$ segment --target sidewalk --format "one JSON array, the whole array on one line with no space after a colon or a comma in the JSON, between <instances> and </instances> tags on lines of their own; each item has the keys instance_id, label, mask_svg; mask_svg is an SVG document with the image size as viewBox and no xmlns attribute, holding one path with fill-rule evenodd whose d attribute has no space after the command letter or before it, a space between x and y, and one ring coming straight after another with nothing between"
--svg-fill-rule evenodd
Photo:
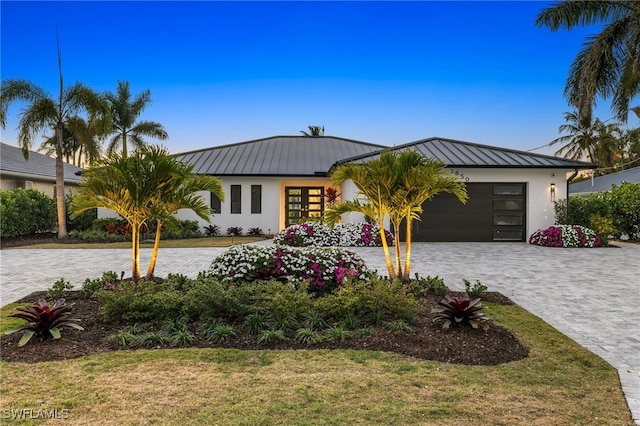
<instances>
[{"instance_id":1,"label":"sidewalk","mask_svg":"<svg viewBox=\"0 0 640 426\"><path fill-rule=\"evenodd\" d=\"M541 247L522 243L414 243L412 247L412 272L425 276L440 276L451 289L464 290L463 277L471 281L479 280L492 291L499 291L527 310L541 318L580 344L603 358L617 369L634 420L640 425L640 308L640 245L616 243L619 247L598 249L561 249ZM5 305L34 291L48 289L57 279L64 278L79 289L85 278L94 278L109 270L131 274L130 251L125 249L86 250L74 249L46 250L28 249L0 250L0 304ZM160 249L156 273L159 277L171 273L178 273L195 278L199 272L208 269L212 260L226 249L220 248L166 249ZM368 266L386 275L386 269L381 248L354 248L365 260ZM146 272L151 250L143 248L141 258L142 273Z\"/></svg>"}]
</instances>

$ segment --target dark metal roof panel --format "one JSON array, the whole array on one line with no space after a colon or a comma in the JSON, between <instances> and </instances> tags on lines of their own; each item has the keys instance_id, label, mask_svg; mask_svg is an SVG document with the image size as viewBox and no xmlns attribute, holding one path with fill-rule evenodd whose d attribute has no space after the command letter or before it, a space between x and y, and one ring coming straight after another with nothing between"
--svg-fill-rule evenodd
<instances>
[{"instance_id":1,"label":"dark metal roof panel","mask_svg":"<svg viewBox=\"0 0 640 426\"><path fill-rule=\"evenodd\" d=\"M268 138L228 145L214 147L202 150L183 153L175 155L179 159L194 166L194 172L199 174L218 175L263 175L313 176L319 174L325 174L334 163L341 159L365 154L385 148L385 146L347 139L327 136L312 137L300 136L278 136Z\"/></svg>"},{"instance_id":2,"label":"dark metal roof panel","mask_svg":"<svg viewBox=\"0 0 640 426\"><path fill-rule=\"evenodd\" d=\"M0 173L7 175L17 174L26 180L30 177L36 179L40 178L49 181L55 181L55 158L50 157L33 151L29 151L29 158L25 159L21 149L17 147L0 142ZM74 173L84 170L81 168L64 162L64 178L65 182L74 183L78 183L83 179Z\"/></svg>"},{"instance_id":3,"label":"dark metal roof panel","mask_svg":"<svg viewBox=\"0 0 640 426\"><path fill-rule=\"evenodd\" d=\"M426 157L439 160L449 167L507 168L596 168L594 164L581 161L510 149L490 146L443 138L434 137L400 145L390 149L399 150L414 149ZM376 157L379 152L350 158L340 161L341 163L353 161L364 162Z\"/></svg>"}]
</instances>

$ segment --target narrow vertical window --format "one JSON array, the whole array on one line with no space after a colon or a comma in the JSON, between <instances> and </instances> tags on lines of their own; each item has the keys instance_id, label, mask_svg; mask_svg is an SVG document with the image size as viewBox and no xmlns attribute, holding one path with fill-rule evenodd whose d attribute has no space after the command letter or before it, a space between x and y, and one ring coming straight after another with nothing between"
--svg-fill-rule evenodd
<instances>
[{"instance_id":1,"label":"narrow vertical window","mask_svg":"<svg viewBox=\"0 0 640 426\"><path fill-rule=\"evenodd\" d=\"M261 203L262 189L262 185L251 185L251 214L261 214Z\"/></svg>"},{"instance_id":2,"label":"narrow vertical window","mask_svg":"<svg viewBox=\"0 0 640 426\"><path fill-rule=\"evenodd\" d=\"M231 213L234 214L240 214L241 212L241 185L231 185Z\"/></svg>"},{"instance_id":3,"label":"narrow vertical window","mask_svg":"<svg viewBox=\"0 0 640 426\"><path fill-rule=\"evenodd\" d=\"M221 214L221 201L219 197L215 194L213 192L211 193L210 194L210 202L211 208L214 214Z\"/></svg>"}]
</instances>

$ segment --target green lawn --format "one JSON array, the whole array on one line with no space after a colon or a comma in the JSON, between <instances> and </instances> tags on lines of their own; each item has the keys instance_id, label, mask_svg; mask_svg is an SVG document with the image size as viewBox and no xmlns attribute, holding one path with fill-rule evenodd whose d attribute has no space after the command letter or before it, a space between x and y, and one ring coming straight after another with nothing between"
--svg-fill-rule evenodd
<instances>
[{"instance_id":1,"label":"green lawn","mask_svg":"<svg viewBox=\"0 0 640 426\"><path fill-rule=\"evenodd\" d=\"M160 248L176 248L219 247L228 247L236 244L240 244L264 240L263 237L244 236L238 237L228 237L209 237L188 239L172 240L162 240L160 244ZM122 248L131 249L131 241L128 242L106 243L54 243L36 244L5 249L93 249ZM153 243L142 243L140 248L153 248Z\"/></svg>"},{"instance_id":2,"label":"green lawn","mask_svg":"<svg viewBox=\"0 0 640 426\"><path fill-rule=\"evenodd\" d=\"M550 326L517 306L488 305L489 315L512 331L530 350L530 358L520 361L492 367L453 365L415 359L389 353L341 350L269 351L244 351L232 349L186 349L121 351L71 360L30 365L0 362L3 414L22 409L56 410L69 418L50 423L105 425L159 424L202 425L298 424L303 425L385 424L458 425L633 425L615 369ZM6 329L6 307L0 311L0 329ZM31 420L20 424L39 424L43 421ZM8 424L19 424L10 419L3 419Z\"/></svg>"}]
</instances>

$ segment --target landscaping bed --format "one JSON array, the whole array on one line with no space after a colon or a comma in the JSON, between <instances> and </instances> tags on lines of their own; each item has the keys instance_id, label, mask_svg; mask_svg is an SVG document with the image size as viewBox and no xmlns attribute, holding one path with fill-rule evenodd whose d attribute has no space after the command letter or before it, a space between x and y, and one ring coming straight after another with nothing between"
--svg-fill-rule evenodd
<instances>
[{"instance_id":1,"label":"landscaping bed","mask_svg":"<svg viewBox=\"0 0 640 426\"><path fill-rule=\"evenodd\" d=\"M341 341L325 341L307 344L298 341L290 334L285 341L258 342L255 336L244 330L241 324L234 325L236 336L224 342L213 343L205 339L194 326L189 326L196 339L186 347L211 347L270 350L301 349L363 349L398 353L417 358L458 364L477 365L495 365L519 360L528 356L528 350L505 328L491 321L487 330L464 327L452 327L446 330L432 320L431 310L442 297L434 294L419 299L422 308L416 317L411 331L395 331L383 326L367 327L368 333ZM80 323L85 330L63 329L61 339L42 341L34 337L26 346L19 348L17 344L22 332L4 336L0 340L1 360L12 362L33 363L74 358L112 351L123 350L122 346L109 337L134 322L121 322L105 323L98 319L98 302L85 296L82 291L71 291L66 299L69 304L73 304L73 310L69 317L80 319ZM499 304L513 304L510 300L498 292L485 292L482 296L483 301ZM17 302L28 304L46 296L46 292L35 292ZM169 348L169 343L150 347L154 349ZM154 325L148 325L150 331Z\"/></svg>"}]
</instances>

